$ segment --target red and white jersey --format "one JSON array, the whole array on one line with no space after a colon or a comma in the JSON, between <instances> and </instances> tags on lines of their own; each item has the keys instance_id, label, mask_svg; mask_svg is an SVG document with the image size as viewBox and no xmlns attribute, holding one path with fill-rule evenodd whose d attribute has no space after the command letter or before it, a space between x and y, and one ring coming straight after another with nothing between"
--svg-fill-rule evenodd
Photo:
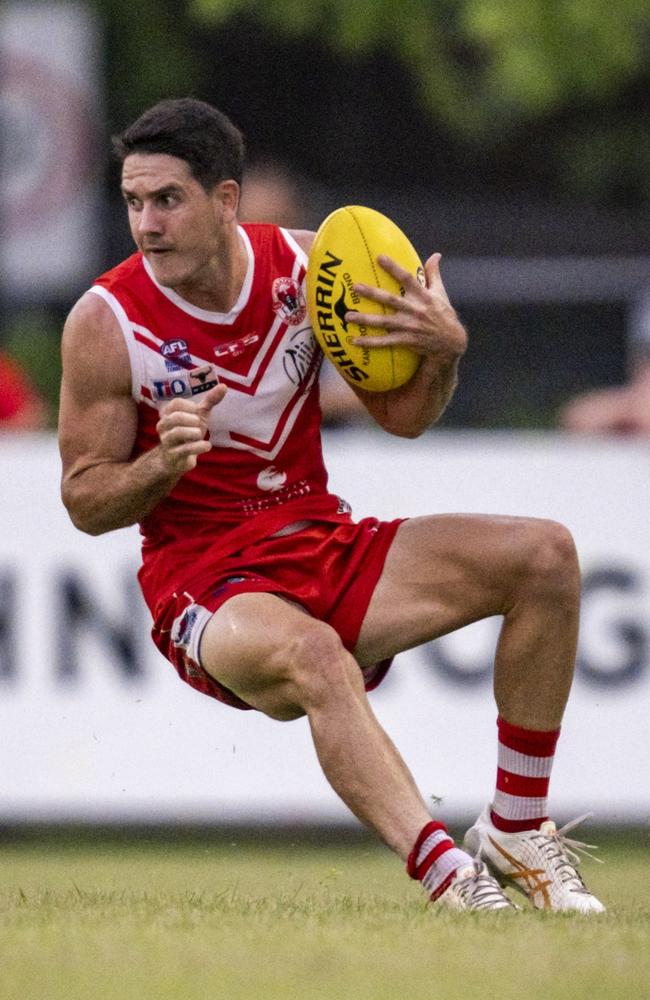
<instances>
[{"instance_id":1,"label":"red and white jersey","mask_svg":"<svg viewBox=\"0 0 650 1000\"><path fill-rule=\"evenodd\" d=\"M175 487L143 521L143 567L140 578L150 607L182 582L185 586L212 561L299 519L349 520L349 507L328 492L320 440L318 377L321 355L306 313L304 290L307 256L287 231L271 225L246 225L238 229L248 255L248 267L238 300L228 314L199 309L156 281L147 260L138 252L97 279L91 290L108 302L124 334L131 366L133 396L138 405L138 426L133 458L158 444L156 429L159 409L175 397L195 398L220 381L229 388L224 400L212 409L209 419L211 451L199 457L197 467L183 476Z\"/></svg>"}]
</instances>

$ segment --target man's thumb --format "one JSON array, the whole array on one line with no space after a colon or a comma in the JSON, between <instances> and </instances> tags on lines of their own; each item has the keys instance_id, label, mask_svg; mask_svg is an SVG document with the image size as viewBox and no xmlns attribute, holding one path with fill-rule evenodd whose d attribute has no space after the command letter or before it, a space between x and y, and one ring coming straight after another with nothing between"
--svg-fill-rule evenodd
<instances>
[{"instance_id":1,"label":"man's thumb","mask_svg":"<svg viewBox=\"0 0 650 1000\"><path fill-rule=\"evenodd\" d=\"M199 406L199 410L203 415L207 415L215 405L221 402L225 395L227 390L226 386L220 383L213 387L202 395Z\"/></svg>"}]
</instances>

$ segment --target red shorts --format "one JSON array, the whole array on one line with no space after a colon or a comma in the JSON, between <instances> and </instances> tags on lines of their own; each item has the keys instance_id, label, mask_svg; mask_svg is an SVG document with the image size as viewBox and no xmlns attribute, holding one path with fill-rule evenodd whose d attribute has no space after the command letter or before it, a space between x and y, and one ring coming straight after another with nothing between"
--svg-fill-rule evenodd
<instances>
[{"instance_id":1,"label":"red shorts","mask_svg":"<svg viewBox=\"0 0 650 1000\"><path fill-rule=\"evenodd\" d=\"M209 676L201 667L199 650L202 631L213 613L230 598L240 593L265 592L277 594L303 607L311 616L332 625L349 652L354 651L366 612L400 521L383 522L367 517L358 523L312 523L295 533L261 540L218 562L208 577L198 583L194 581L193 594L174 594L157 616L152 632L154 641L163 654L175 667L180 677L194 688L227 704L242 709L251 709L249 705ZM388 671L391 660L363 669L366 690L376 687Z\"/></svg>"}]
</instances>

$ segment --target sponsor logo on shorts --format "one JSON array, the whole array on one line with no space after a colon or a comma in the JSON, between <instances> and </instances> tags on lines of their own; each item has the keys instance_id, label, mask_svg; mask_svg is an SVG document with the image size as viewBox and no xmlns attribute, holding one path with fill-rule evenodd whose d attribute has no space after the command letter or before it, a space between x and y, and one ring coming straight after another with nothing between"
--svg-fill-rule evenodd
<instances>
[{"instance_id":1,"label":"sponsor logo on shorts","mask_svg":"<svg viewBox=\"0 0 650 1000\"><path fill-rule=\"evenodd\" d=\"M283 488L287 479L287 474L271 465L261 471L257 478L257 485L259 489L270 492L274 492Z\"/></svg>"},{"instance_id":2,"label":"sponsor logo on shorts","mask_svg":"<svg viewBox=\"0 0 650 1000\"><path fill-rule=\"evenodd\" d=\"M289 277L281 277L274 280L272 288L272 309L291 325L299 325L306 317L306 302L301 288L296 279Z\"/></svg>"},{"instance_id":3,"label":"sponsor logo on shorts","mask_svg":"<svg viewBox=\"0 0 650 1000\"><path fill-rule=\"evenodd\" d=\"M184 665L188 673L192 673L193 665L199 665L198 646L203 629L209 620L212 613L203 606L195 603L189 603L172 623L171 634L171 642L177 650L182 652ZM201 674L193 674L194 677Z\"/></svg>"},{"instance_id":4,"label":"sponsor logo on shorts","mask_svg":"<svg viewBox=\"0 0 650 1000\"><path fill-rule=\"evenodd\" d=\"M175 626L172 638L175 645L183 647L187 647L191 634L191 632L197 620L198 614L196 607L190 606L184 613L178 622Z\"/></svg>"}]
</instances>

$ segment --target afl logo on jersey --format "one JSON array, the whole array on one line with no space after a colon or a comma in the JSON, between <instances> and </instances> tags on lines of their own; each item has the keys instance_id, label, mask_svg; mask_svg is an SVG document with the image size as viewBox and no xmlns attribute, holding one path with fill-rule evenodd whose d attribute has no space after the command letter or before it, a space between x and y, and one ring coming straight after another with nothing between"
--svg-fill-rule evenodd
<instances>
[{"instance_id":1,"label":"afl logo on jersey","mask_svg":"<svg viewBox=\"0 0 650 1000\"><path fill-rule=\"evenodd\" d=\"M162 342L160 346L160 351L164 358L166 367L169 371L178 371L192 367L192 363L188 348L187 342L182 339L173 339Z\"/></svg>"},{"instance_id":2,"label":"afl logo on jersey","mask_svg":"<svg viewBox=\"0 0 650 1000\"><path fill-rule=\"evenodd\" d=\"M306 302L301 288L298 282L290 277L281 277L275 279L272 286L273 310L280 315L282 319L291 325L298 325L303 322L306 315Z\"/></svg>"}]
</instances>

